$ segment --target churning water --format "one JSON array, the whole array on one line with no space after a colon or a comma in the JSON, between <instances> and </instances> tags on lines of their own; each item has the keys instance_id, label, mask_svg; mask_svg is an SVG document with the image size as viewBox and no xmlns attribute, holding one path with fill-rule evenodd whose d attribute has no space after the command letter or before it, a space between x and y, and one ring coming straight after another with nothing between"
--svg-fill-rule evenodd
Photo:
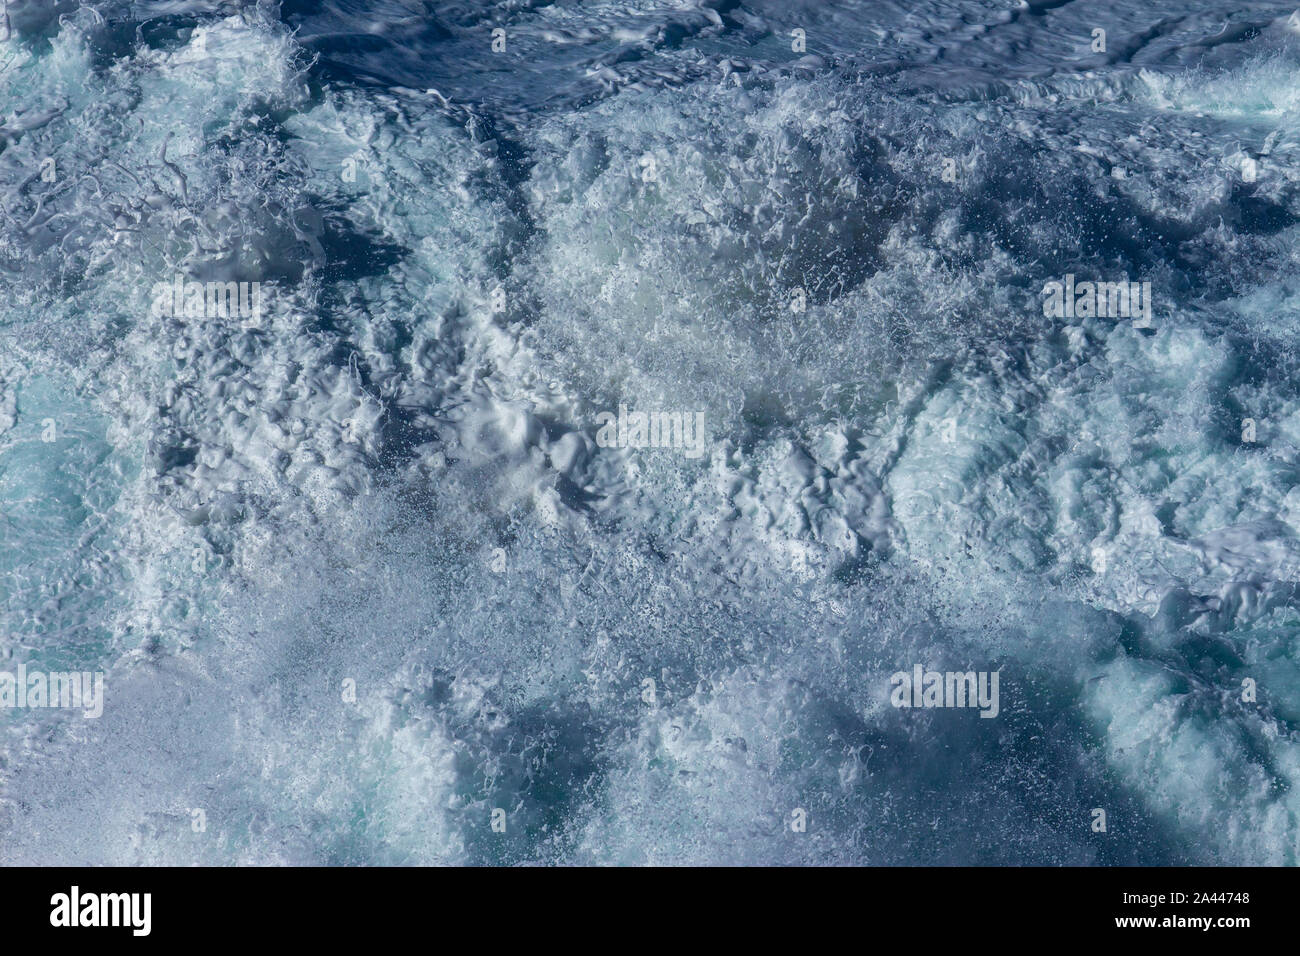
<instances>
[{"instance_id":1,"label":"churning water","mask_svg":"<svg viewBox=\"0 0 1300 956\"><path fill-rule=\"evenodd\" d=\"M1300 846L1300 21L1292 1L732 0L193 2L7 2L0 40L0 672L103 675L102 714L12 699L0 711L0 860L7 863L1099 863L1297 863ZM892 678L977 673L998 706L931 706ZM1110 309L1099 283L1147 290L1148 316Z\"/></svg>"}]
</instances>

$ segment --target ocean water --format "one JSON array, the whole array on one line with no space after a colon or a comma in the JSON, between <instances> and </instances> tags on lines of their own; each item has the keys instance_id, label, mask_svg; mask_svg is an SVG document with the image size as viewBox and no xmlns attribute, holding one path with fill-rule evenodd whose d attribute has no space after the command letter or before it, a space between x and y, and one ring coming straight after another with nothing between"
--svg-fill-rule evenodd
<instances>
[{"instance_id":1,"label":"ocean water","mask_svg":"<svg viewBox=\"0 0 1300 956\"><path fill-rule=\"evenodd\" d=\"M577 0L252 2L8 0L0 20L0 670L103 673L102 715L64 707L0 706L0 862L19 864L1296 864L1300 845L1300 24L1294 2L918 0ZM998 710L898 706L894 676L915 669L999 675ZM1049 283L1149 282L1148 315L1048 314ZM256 313L168 307L175 281L257 284ZM638 411L700 423L693 447L636 447L615 434Z\"/></svg>"}]
</instances>

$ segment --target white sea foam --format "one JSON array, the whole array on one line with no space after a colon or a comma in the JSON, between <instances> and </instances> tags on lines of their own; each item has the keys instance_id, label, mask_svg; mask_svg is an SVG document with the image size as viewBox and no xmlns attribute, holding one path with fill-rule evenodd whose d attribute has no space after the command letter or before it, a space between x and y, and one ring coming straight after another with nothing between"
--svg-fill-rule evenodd
<instances>
[{"instance_id":1,"label":"white sea foam","mask_svg":"<svg viewBox=\"0 0 1300 956\"><path fill-rule=\"evenodd\" d=\"M256 8L137 46L83 10L60 23L20 11L20 38L48 29L50 44L0 42L0 196L0 511L5 658L106 670L113 693L99 721L0 712L0 814L5 862L169 863L748 862L1297 862L1299 498L1294 123L1281 28L1264 30L1265 55L1218 70L1087 75L1068 19L1001 16L1007 37L1026 39L1025 76L980 76L981 40L939 4L897 33L919 87L776 60L787 26L842 30L868 59L879 33L837 13L763 8L741 27L689 4L656 22L614 3L585 20L559 6L518 25L524 45L543 37L578 62L610 23L656 56L598 64L599 101L487 114L456 95L318 81L291 30ZM1039 290L1065 273L1149 277L1157 304L1153 331L1101 318L1045 319ZM890 708L889 675L921 659L938 671L1002 671L1000 717ZM595 415L617 406L701 410L711 440L699 458L599 445ZM220 314L195 321L150 310L150 289L175 277L262 284L268 305L257 329ZM754 44L702 69L665 36ZM963 82L922 83L933 37L948 36ZM1192 48L1200 13L1180 33L1129 45L1131 62ZM1086 825L1090 807L1111 806L1117 840L1101 842ZM1261 158L1258 187L1242 194L1243 146ZM493 808L506 810L506 840L486 825Z\"/></svg>"}]
</instances>

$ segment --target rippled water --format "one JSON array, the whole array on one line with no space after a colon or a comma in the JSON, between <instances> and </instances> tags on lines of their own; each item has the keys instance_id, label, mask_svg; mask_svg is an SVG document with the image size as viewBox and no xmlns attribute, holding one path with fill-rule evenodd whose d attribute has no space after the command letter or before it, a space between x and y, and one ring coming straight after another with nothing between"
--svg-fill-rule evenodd
<instances>
[{"instance_id":1,"label":"rippled water","mask_svg":"<svg viewBox=\"0 0 1300 956\"><path fill-rule=\"evenodd\" d=\"M105 673L103 716L56 708L0 707L0 860L7 863L1062 863L1297 863L1300 776L1300 367L1300 19L1288 4L1196 2L603 2L8 2L0 43L0 668ZM894 707L890 676L916 667L1000 674L1000 712ZM1043 288L1065 280L1150 282L1152 320L1045 315ZM703 421L702 451L610 444L600 430L622 407ZM261 315L175 315L157 299L175 281L259 283Z\"/></svg>"}]
</instances>

